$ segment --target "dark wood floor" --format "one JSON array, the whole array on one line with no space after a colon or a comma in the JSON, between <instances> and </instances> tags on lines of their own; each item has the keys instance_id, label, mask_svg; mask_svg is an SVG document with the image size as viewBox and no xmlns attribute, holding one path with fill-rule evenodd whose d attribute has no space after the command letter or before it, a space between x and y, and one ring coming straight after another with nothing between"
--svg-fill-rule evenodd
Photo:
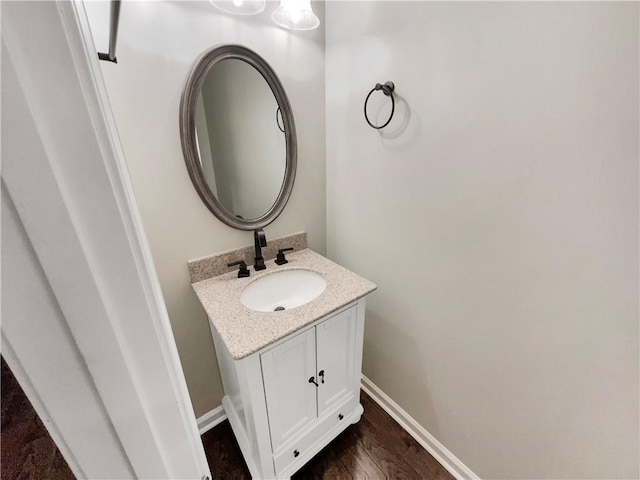
<instances>
[{"instance_id":1,"label":"dark wood floor","mask_svg":"<svg viewBox=\"0 0 640 480\"><path fill-rule=\"evenodd\" d=\"M366 394L361 393L361 402L365 411L359 423L350 426L297 473L293 479L370 479L375 480L388 478L444 480L453 480L452 476ZM50 480L72 480L74 476L6 364L2 358L1 387L1 480L45 479ZM250 475L229 424L226 420L202 436L205 451L214 479L250 479Z\"/></svg>"},{"instance_id":2,"label":"dark wood floor","mask_svg":"<svg viewBox=\"0 0 640 480\"><path fill-rule=\"evenodd\" d=\"M454 477L450 474L364 392L361 392L361 401L365 412L359 423L350 426L297 473L293 479L400 479L454 480ZM250 475L227 420L202 436L205 452L214 478L229 479L251 479Z\"/></svg>"},{"instance_id":3,"label":"dark wood floor","mask_svg":"<svg viewBox=\"0 0 640 480\"><path fill-rule=\"evenodd\" d=\"M75 478L64 459L4 360L1 360L1 405L0 444L1 480L28 480L32 479L63 480L71 480Z\"/></svg>"}]
</instances>

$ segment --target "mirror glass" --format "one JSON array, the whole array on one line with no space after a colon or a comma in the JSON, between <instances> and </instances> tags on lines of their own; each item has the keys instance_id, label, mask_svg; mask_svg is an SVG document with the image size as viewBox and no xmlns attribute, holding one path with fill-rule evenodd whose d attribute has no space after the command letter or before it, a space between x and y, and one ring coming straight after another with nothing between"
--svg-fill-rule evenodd
<instances>
[{"instance_id":1,"label":"mirror glass","mask_svg":"<svg viewBox=\"0 0 640 480\"><path fill-rule=\"evenodd\" d=\"M203 202L220 220L233 227L247 230L261 228L275 219L285 206L293 186L296 164L296 139L292 113L285 91L271 67L255 52L237 45L229 45L208 50L195 63L190 74L181 100L180 123L182 147L190 177Z\"/></svg>"},{"instance_id":2,"label":"mirror glass","mask_svg":"<svg viewBox=\"0 0 640 480\"><path fill-rule=\"evenodd\" d=\"M255 219L264 215L276 201L283 183L286 164L286 144L278 104L267 82L255 68L241 59L224 59L212 66L207 73L198 98L195 127L200 164L208 186L222 206L235 216L242 219Z\"/></svg>"}]
</instances>

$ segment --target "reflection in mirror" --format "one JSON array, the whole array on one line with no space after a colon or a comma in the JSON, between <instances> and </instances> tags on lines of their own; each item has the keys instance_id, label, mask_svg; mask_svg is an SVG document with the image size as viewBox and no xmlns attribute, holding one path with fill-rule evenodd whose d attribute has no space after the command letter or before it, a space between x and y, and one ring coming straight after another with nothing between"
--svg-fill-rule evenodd
<instances>
[{"instance_id":1,"label":"reflection in mirror","mask_svg":"<svg viewBox=\"0 0 640 480\"><path fill-rule=\"evenodd\" d=\"M277 119L278 104L267 82L255 68L241 59L230 58L215 63L206 74L196 105L195 133L200 164L207 184L220 203L234 216L244 219L255 219L264 215L275 202L282 187L286 164L286 149L285 136L278 126Z\"/></svg>"},{"instance_id":2,"label":"reflection in mirror","mask_svg":"<svg viewBox=\"0 0 640 480\"><path fill-rule=\"evenodd\" d=\"M273 70L265 60L250 49L237 45L224 45L207 50L195 61L184 88L180 104L180 135L187 170L198 195L210 211L220 220L231 227L246 230L254 230L262 228L275 220L285 207L291 193L295 179L297 160L296 132L292 111L285 90Z\"/></svg>"}]
</instances>

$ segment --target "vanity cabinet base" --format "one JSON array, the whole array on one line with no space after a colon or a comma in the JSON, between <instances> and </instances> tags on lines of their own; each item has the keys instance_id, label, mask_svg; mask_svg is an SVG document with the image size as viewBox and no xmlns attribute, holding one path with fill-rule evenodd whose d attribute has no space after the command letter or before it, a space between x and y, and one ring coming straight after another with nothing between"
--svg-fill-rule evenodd
<instances>
[{"instance_id":1,"label":"vanity cabinet base","mask_svg":"<svg viewBox=\"0 0 640 480\"><path fill-rule=\"evenodd\" d=\"M270 478L286 479L290 477L309 461L349 426L359 422L364 411L362 405L358 402L355 407L349 413L343 413L343 419L338 419L338 413L334 414L336 418L326 418L309 436L304 438L297 444L295 451L301 452L297 458L289 451L283 452L274 458L274 476L264 476L258 467L259 459L254 459L249 440L249 435L245 430L228 398L224 396L222 403L235 436L248 468L253 479ZM347 412L343 408L340 412Z\"/></svg>"},{"instance_id":2,"label":"vanity cabinet base","mask_svg":"<svg viewBox=\"0 0 640 480\"><path fill-rule=\"evenodd\" d=\"M361 299L319 320L260 351L238 360L231 357L216 330L211 327L225 392L222 403L250 472L253 478L288 478L298 470L350 425L359 421L364 410L359 401L364 323L365 300ZM294 388L284 390L280 385L278 395L273 395L273 378L292 377ZM301 352L299 361L305 364L298 375L289 366L297 361L296 350ZM279 367L277 355L294 355ZM327 372L322 375L314 374L315 384L308 379L310 369L316 372ZM313 392L316 404L309 407L309 391ZM300 408L291 408L297 401L298 395L305 406ZM290 405L284 412L278 407L283 404ZM336 358L344 358L344 364L336 362ZM331 336L330 329L337 335ZM331 355L324 354L328 349ZM264 385L267 380L271 385ZM322 392L329 392L329 397Z\"/></svg>"}]
</instances>

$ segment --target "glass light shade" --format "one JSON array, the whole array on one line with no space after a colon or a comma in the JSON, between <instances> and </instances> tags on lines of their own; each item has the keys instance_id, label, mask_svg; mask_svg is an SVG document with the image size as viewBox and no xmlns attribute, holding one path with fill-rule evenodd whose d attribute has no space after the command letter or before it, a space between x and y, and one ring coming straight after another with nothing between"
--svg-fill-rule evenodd
<instances>
[{"instance_id":1,"label":"glass light shade","mask_svg":"<svg viewBox=\"0 0 640 480\"><path fill-rule=\"evenodd\" d=\"M253 15L261 13L265 9L266 1L264 0L210 0L210 3L217 8L225 12L238 15Z\"/></svg>"},{"instance_id":2,"label":"glass light shade","mask_svg":"<svg viewBox=\"0 0 640 480\"><path fill-rule=\"evenodd\" d=\"M314 13L311 7L310 0L281 0L280 7L273 12L271 17L274 22L282 27L294 30L309 30L317 28L320 23L319 19Z\"/></svg>"}]
</instances>

